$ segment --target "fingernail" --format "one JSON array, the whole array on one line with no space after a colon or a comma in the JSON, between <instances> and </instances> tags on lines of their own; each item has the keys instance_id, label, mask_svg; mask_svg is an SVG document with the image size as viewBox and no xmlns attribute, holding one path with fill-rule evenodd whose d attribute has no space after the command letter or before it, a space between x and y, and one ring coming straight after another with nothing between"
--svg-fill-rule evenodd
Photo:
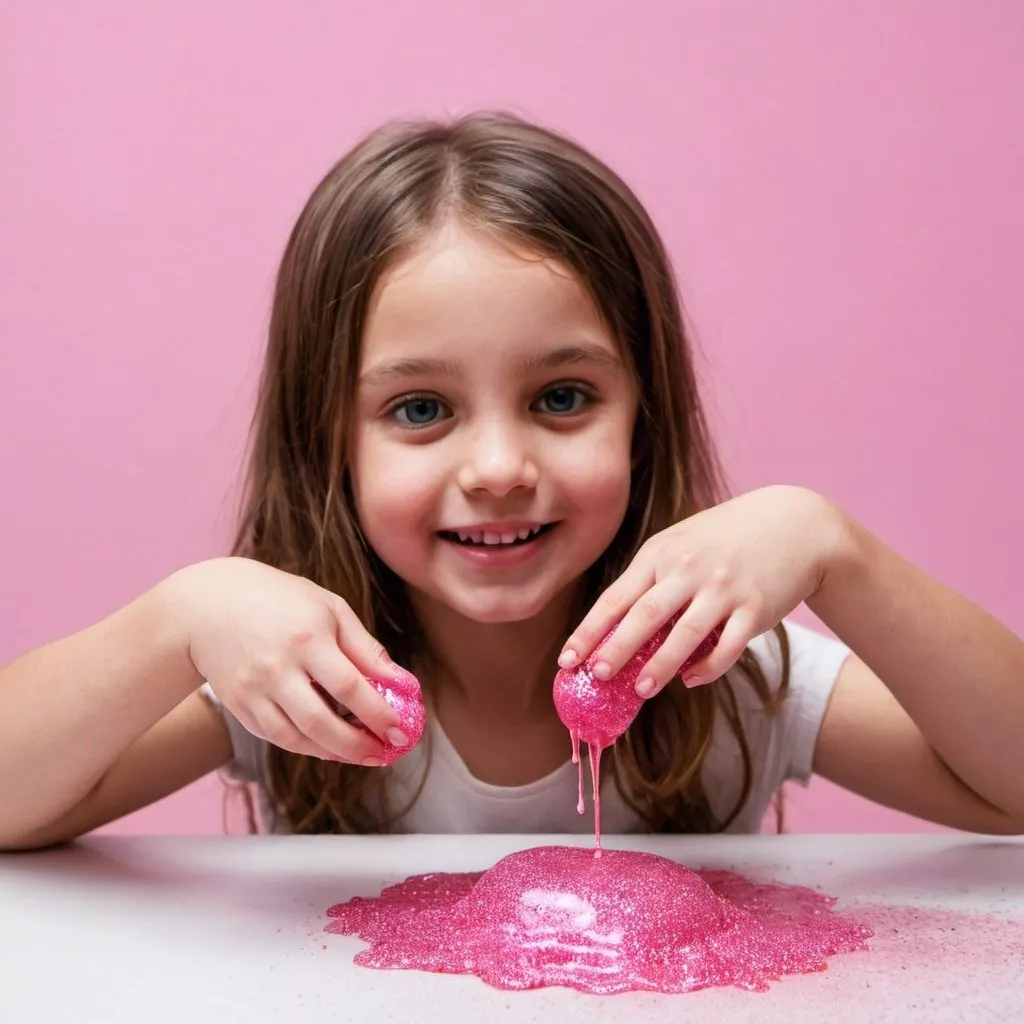
<instances>
[{"instance_id":1,"label":"fingernail","mask_svg":"<svg viewBox=\"0 0 1024 1024\"><path fill-rule=\"evenodd\" d=\"M399 747L403 747L409 745L409 739L404 732L395 727L391 727L386 730L385 736L392 745Z\"/></svg>"},{"instance_id":2,"label":"fingernail","mask_svg":"<svg viewBox=\"0 0 1024 1024\"><path fill-rule=\"evenodd\" d=\"M571 649L564 649L559 657L557 663L561 668L566 669L571 667L577 663L578 659L577 653Z\"/></svg>"},{"instance_id":3,"label":"fingernail","mask_svg":"<svg viewBox=\"0 0 1024 1024\"><path fill-rule=\"evenodd\" d=\"M696 674L691 674L683 678L683 682L686 687L691 688L702 684L702 679L700 675Z\"/></svg>"},{"instance_id":4,"label":"fingernail","mask_svg":"<svg viewBox=\"0 0 1024 1024\"><path fill-rule=\"evenodd\" d=\"M655 681L649 677L641 680L637 683L635 689L639 696L646 697L651 695L655 688Z\"/></svg>"},{"instance_id":5,"label":"fingernail","mask_svg":"<svg viewBox=\"0 0 1024 1024\"><path fill-rule=\"evenodd\" d=\"M373 767L380 767L383 763L381 759L374 757L367 757L362 760L362 766Z\"/></svg>"},{"instance_id":6,"label":"fingernail","mask_svg":"<svg viewBox=\"0 0 1024 1024\"><path fill-rule=\"evenodd\" d=\"M602 680L608 680L611 676L611 667L607 662L599 661L593 667L592 671L594 676Z\"/></svg>"}]
</instances>

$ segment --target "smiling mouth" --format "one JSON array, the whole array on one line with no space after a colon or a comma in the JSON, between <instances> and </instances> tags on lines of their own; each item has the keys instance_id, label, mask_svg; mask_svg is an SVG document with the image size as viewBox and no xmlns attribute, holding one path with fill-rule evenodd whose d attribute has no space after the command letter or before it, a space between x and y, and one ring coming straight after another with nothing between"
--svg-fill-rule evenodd
<instances>
[{"instance_id":1,"label":"smiling mouth","mask_svg":"<svg viewBox=\"0 0 1024 1024\"><path fill-rule=\"evenodd\" d=\"M441 539L467 547L499 549L525 545L550 531L556 523L548 523L539 526L506 532L460 531L441 530L437 533Z\"/></svg>"}]
</instances>

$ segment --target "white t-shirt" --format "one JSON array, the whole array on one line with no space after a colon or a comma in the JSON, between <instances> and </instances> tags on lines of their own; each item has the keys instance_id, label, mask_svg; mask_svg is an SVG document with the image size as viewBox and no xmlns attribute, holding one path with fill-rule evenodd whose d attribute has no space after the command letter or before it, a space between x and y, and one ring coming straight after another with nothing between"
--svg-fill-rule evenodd
<instances>
[{"instance_id":1,"label":"white t-shirt","mask_svg":"<svg viewBox=\"0 0 1024 1024\"><path fill-rule=\"evenodd\" d=\"M492 785L473 778L436 719L428 715L428 736L394 765L379 770L388 773L388 794L393 807L404 807L427 772L419 797L396 823L395 830L412 833L589 833L593 827L592 814L577 814L577 767L568 760L552 773L528 785L509 787ZM788 695L774 715L768 715L758 697L741 676L733 683L740 719L749 746L753 767L752 787L747 802L726 831L737 833L757 833L775 792L788 780L805 786L811 777L815 743L832 688L850 649L838 641L791 622L785 623L790 643L790 682ZM711 746L702 768L702 782L713 811L722 818L730 813L741 793L743 776L740 748L732 731L719 710ZM267 745L249 733L226 709L222 709L232 740L234 757L224 771L233 780L259 783ZM647 831L645 824L623 800L609 773L602 785L602 831L611 834ZM781 683L781 657L775 633L766 633L750 642L774 693ZM261 819L268 832L288 832L288 823L279 817L261 789ZM217 702L208 685L203 692Z\"/></svg>"}]
</instances>

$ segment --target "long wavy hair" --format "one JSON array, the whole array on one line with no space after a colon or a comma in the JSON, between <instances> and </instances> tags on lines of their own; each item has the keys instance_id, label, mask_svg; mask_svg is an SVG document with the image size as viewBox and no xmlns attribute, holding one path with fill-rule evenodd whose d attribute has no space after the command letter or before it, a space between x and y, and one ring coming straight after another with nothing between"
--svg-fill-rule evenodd
<instances>
[{"instance_id":1,"label":"long wavy hair","mask_svg":"<svg viewBox=\"0 0 1024 1024\"><path fill-rule=\"evenodd\" d=\"M427 648L403 585L364 542L351 496L346 451L363 332L374 291L384 271L449 217L507 239L569 267L586 286L622 352L641 398L635 428L630 502L616 537L580 582L585 608L624 570L646 538L722 500L727 492L700 402L691 348L667 253L644 208L622 180L594 156L560 134L502 113L480 113L447 122L394 122L370 134L329 171L310 197L289 238L277 276L266 355L253 424L240 523L233 551L312 580L342 597L398 663L411 665ZM740 812L751 790L754 768L738 711L735 686L750 685L770 713L784 694L788 678L788 648L782 627L783 688L774 695L756 658L747 650L727 679L691 690L672 684L646 703L626 735L614 745L607 760L623 798L654 831L709 832L724 829ZM401 811L387 801L385 770L328 762L269 747L263 787L295 833L363 833L391 831ZM700 777L719 711L738 742L744 778L740 798L727 815L715 815Z\"/></svg>"}]
</instances>

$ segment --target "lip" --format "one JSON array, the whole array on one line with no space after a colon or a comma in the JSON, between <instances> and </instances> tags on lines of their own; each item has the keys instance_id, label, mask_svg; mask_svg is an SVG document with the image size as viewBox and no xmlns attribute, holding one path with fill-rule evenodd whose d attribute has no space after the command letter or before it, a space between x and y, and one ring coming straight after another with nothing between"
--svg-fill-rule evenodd
<instances>
[{"instance_id":1,"label":"lip","mask_svg":"<svg viewBox=\"0 0 1024 1024\"><path fill-rule=\"evenodd\" d=\"M549 523L548 528L532 539L515 545L466 545L442 536L438 538L440 542L470 564L481 567L495 567L518 566L529 562L536 558L546 545L549 537L554 530L555 523ZM462 532L483 532L488 525L494 532L500 532L496 527L500 526L507 531L516 528L527 528L541 524L534 522L521 522L516 525L510 522L500 524L484 524Z\"/></svg>"}]
</instances>

